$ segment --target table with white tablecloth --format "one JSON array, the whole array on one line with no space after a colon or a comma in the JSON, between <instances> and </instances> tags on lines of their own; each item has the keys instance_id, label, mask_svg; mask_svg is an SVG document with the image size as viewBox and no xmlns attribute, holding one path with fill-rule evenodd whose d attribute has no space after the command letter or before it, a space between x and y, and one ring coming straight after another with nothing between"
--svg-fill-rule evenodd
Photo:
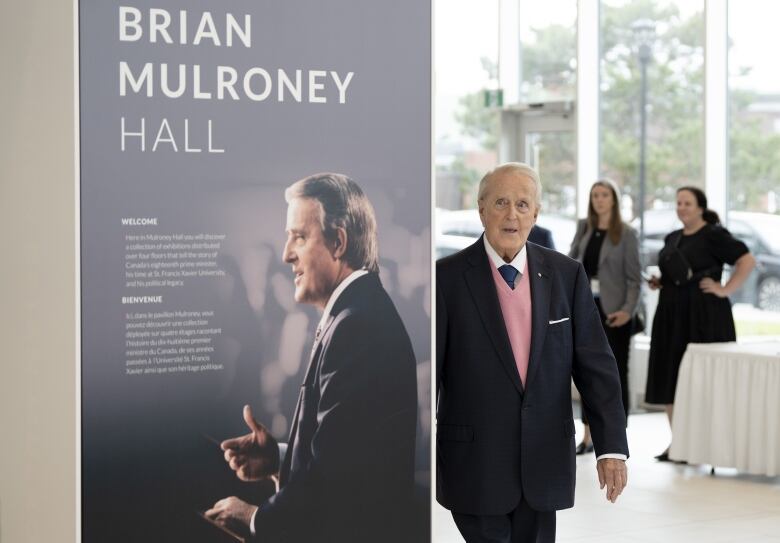
<instances>
[{"instance_id":1,"label":"table with white tablecloth","mask_svg":"<svg viewBox=\"0 0 780 543\"><path fill-rule=\"evenodd\" d=\"M706 464L715 467L732 467L744 473L772 476L780 475L780 342L750 344L725 343L689 344L681 363L675 397L672 431L673 439L669 455L672 459L683 460L693 464Z\"/></svg>"}]
</instances>

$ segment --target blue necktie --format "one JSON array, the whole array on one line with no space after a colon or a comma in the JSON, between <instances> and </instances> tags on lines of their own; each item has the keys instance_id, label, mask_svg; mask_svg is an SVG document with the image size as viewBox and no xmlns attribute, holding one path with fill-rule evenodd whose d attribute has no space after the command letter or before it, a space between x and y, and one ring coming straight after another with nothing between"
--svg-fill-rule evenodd
<instances>
[{"instance_id":1,"label":"blue necktie","mask_svg":"<svg viewBox=\"0 0 780 543\"><path fill-rule=\"evenodd\" d=\"M499 267L498 270L501 275L511 289L514 289L515 285L515 280L518 274L519 273L517 269L510 265L506 264Z\"/></svg>"}]
</instances>

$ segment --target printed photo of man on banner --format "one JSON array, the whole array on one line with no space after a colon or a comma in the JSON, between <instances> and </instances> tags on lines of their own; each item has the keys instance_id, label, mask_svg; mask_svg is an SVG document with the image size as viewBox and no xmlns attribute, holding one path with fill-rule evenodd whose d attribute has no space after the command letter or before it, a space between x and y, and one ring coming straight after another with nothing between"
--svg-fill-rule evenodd
<instances>
[{"instance_id":1,"label":"printed photo of man on banner","mask_svg":"<svg viewBox=\"0 0 780 543\"><path fill-rule=\"evenodd\" d=\"M179 2L79 2L79 95L82 359L81 364L81 468L82 542L226 541L423 542L430 538L430 308L431 6L426 1L372 6L352 0L327 3L299 0L275 4L250 2L183 4Z\"/></svg>"},{"instance_id":2,"label":"printed photo of man on banner","mask_svg":"<svg viewBox=\"0 0 780 543\"><path fill-rule=\"evenodd\" d=\"M354 541L404 541L403 525L412 513L414 452L417 406L415 359L408 333L379 277L377 227L372 205L355 182L342 174L322 173L300 180L287 188L287 238L283 259L293 267L296 303L309 303L322 310L286 447L281 447L268 430L254 419L250 406L245 406L243 414L250 433L221 443L225 459L243 482L273 478L279 489L258 507L231 496L219 501L204 516L232 530L272 539ZM390 514L397 518L377 534L376 528L387 521ZM306 511L307 523L296 522L302 511ZM332 489L339 489L337 500Z\"/></svg>"}]
</instances>

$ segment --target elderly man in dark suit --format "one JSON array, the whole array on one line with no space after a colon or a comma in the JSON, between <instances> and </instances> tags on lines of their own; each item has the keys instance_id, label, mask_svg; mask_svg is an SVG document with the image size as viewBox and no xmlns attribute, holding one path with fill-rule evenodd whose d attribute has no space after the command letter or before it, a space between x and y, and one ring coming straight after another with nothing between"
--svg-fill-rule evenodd
<instances>
[{"instance_id":1,"label":"elderly man in dark suit","mask_svg":"<svg viewBox=\"0 0 780 543\"><path fill-rule=\"evenodd\" d=\"M628 454L621 391L616 365L605 336L583 266L565 255L525 242L540 210L541 187L537 172L523 163L509 163L498 167L483 177L478 191L479 213L486 232L476 243L458 253L437 262L437 500L452 512L455 522L467 542L546 542L555 540L555 510L573 507L575 480L575 451L570 384L572 377L590 409L599 480L608 500L615 502L628 481L625 463Z\"/></svg>"},{"instance_id":2,"label":"elderly man in dark suit","mask_svg":"<svg viewBox=\"0 0 780 543\"><path fill-rule=\"evenodd\" d=\"M233 497L218 501L205 515L220 524L261 541L286 542L320 541L329 543L378 541L392 543L408 539L401 532L412 496L417 404L415 361L410 340L395 307L380 282L375 217L371 205L357 184L344 175L325 173L307 177L288 188L285 195L289 205L284 260L293 267L296 302L312 304L323 310L292 424L287 451L280 460L280 448L267 429L255 420L247 406L243 414L251 433L222 443L225 458L241 480L255 481L278 476L279 491L257 507Z\"/></svg>"}]
</instances>

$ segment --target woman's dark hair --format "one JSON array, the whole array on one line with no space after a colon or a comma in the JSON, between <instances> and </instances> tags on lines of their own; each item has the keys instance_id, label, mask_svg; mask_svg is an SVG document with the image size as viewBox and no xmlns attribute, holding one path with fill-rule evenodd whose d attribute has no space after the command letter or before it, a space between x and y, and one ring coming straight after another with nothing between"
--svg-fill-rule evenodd
<instances>
[{"instance_id":1,"label":"woman's dark hair","mask_svg":"<svg viewBox=\"0 0 780 543\"><path fill-rule=\"evenodd\" d=\"M720 224L720 220L718 214L714 211L707 208L707 199L705 193L697 187L689 186L685 186L678 189L677 192L686 191L691 192L694 196L697 202L697 204L703 211L702 217L707 223L715 225Z\"/></svg>"}]
</instances>

